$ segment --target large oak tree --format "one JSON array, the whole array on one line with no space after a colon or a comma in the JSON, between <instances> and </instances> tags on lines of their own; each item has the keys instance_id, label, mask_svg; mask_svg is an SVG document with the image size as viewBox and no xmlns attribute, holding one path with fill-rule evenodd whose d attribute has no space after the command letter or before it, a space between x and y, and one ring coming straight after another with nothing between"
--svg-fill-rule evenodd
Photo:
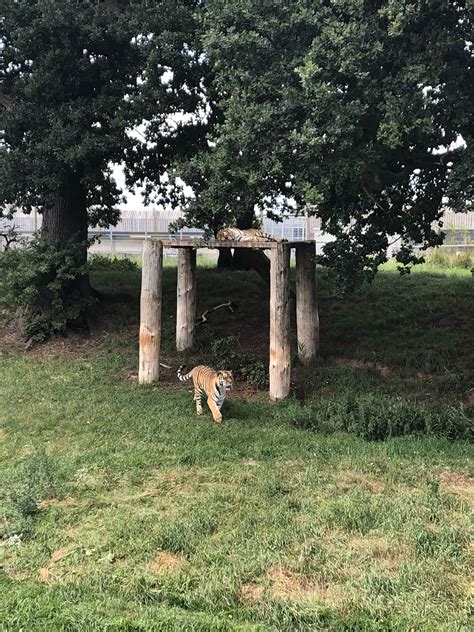
<instances>
[{"instance_id":1,"label":"large oak tree","mask_svg":"<svg viewBox=\"0 0 474 632\"><path fill-rule=\"evenodd\" d=\"M162 175L174 151L180 151L180 146L170 145L166 119L175 112L193 112L197 99L188 86L195 75L192 40L194 36L194 1L166 0L154 3L142 0L1 0L1 111L0 128L3 132L0 154L0 208L5 214L14 206L29 212L35 207L43 216L42 232L44 237L62 244L69 240L83 244L82 256L85 260L88 225L108 226L118 219L117 204L123 197L112 176L110 164L127 161L129 178L135 169L140 174L144 149L140 135L129 132L143 120L152 117L161 124L154 140L153 162L156 176Z\"/></svg>"},{"instance_id":2,"label":"large oak tree","mask_svg":"<svg viewBox=\"0 0 474 632\"><path fill-rule=\"evenodd\" d=\"M464 0L424 0L420 3L401 0L318 0L314 2L266 0L261 2L207 0L203 14L203 43L212 83L209 102L219 114L209 136L210 145L176 170L198 193L187 205L187 221L214 230L217 222L250 221L255 204L270 211L291 198L300 210L317 214L337 240L325 248L326 259L352 287L366 274L372 275L384 259L390 235L397 235L401 246L398 257L402 265L414 260L410 249L415 242L425 247L439 243L443 238L434 227L445 203L464 211L472 202L472 117L474 100L472 78L472 16ZM451 147L462 136L466 145Z\"/></svg>"}]
</instances>

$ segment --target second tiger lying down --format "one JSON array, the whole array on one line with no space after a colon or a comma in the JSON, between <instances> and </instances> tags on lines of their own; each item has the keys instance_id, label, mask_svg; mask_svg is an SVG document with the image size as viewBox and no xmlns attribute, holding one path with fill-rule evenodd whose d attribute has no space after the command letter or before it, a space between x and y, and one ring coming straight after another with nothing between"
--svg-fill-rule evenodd
<instances>
[{"instance_id":1,"label":"second tiger lying down","mask_svg":"<svg viewBox=\"0 0 474 632\"><path fill-rule=\"evenodd\" d=\"M198 415L202 415L203 411L201 401L201 397L203 392L207 394L207 402L216 423L221 423L222 419L222 415L220 411L227 393L233 387L233 376L231 371L224 370L216 371L210 367L202 365L194 367L188 374L183 374L184 366L180 366L177 371L177 376L180 381L188 381L192 376L194 387L194 399L196 402L196 411Z\"/></svg>"}]
</instances>

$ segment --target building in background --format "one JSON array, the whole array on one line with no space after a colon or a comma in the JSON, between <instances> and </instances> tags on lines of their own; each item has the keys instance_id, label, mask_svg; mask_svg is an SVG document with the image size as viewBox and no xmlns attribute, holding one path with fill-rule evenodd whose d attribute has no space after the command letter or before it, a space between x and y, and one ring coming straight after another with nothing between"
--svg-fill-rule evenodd
<instances>
[{"instance_id":1,"label":"building in background","mask_svg":"<svg viewBox=\"0 0 474 632\"><path fill-rule=\"evenodd\" d=\"M143 240L151 236L171 238L196 238L202 236L202 231L194 228L184 228L176 234L170 234L170 226L183 216L180 210L149 209L123 210L119 221L116 226L105 228L97 227L89 230L89 236L97 238L90 248L92 254L106 254L141 255ZM284 238L290 241L299 241L307 239L315 239L317 251L321 253L325 244L334 239L331 235L324 232L321 227L321 220L316 217L289 215L284 218L282 222L277 222L265 217L263 221L265 232L270 235ZM443 230L447 233L443 247L455 248L474 247L474 211L466 213L455 213L447 209L443 215L444 226ZM14 225L21 235L28 237L41 228L41 215L34 213L28 215L17 211L12 220L0 220L5 225ZM397 245L396 242L389 250L389 256L393 255ZM174 257L177 251L167 250L167 254ZM208 251L209 256L215 256L217 251Z\"/></svg>"}]
</instances>

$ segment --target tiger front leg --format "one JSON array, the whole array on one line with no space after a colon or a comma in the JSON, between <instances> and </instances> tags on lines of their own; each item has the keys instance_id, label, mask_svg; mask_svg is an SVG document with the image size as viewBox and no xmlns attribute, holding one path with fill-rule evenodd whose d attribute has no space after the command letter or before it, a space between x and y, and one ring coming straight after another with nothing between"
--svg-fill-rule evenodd
<instances>
[{"instance_id":1,"label":"tiger front leg","mask_svg":"<svg viewBox=\"0 0 474 632\"><path fill-rule=\"evenodd\" d=\"M220 412L219 408L213 400L209 397L207 401L209 407L213 416L215 422L219 424L222 422L222 415Z\"/></svg>"},{"instance_id":2,"label":"tiger front leg","mask_svg":"<svg viewBox=\"0 0 474 632\"><path fill-rule=\"evenodd\" d=\"M201 392L196 390L195 392L194 399L196 402L196 409L197 415L203 415L203 412L201 400Z\"/></svg>"}]
</instances>

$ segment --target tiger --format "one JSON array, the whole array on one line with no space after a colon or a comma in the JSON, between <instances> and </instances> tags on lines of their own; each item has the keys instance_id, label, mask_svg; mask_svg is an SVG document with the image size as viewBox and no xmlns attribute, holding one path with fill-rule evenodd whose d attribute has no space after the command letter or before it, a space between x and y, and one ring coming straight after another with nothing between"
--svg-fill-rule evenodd
<instances>
[{"instance_id":1,"label":"tiger","mask_svg":"<svg viewBox=\"0 0 474 632\"><path fill-rule=\"evenodd\" d=\"M194 367L188 374L183 374L184 366L179 366L177 370L177 376L179 380L184 382L188 380L192 377L194 386L194 399L196 403L196 411L198 415L203 415L203 411L201 403L201 396L204 391L208 397L207 402L213 416L214 421L219 424L222 422L222 414L220 412L228 391L230 391L233 385L233 376L232 371L226 370L222 370L216 371L210 367L202 365Z\"/></svg>"},{"instance_id":2,"label":"tiger","mask_svg":"<svg viewBox=\"0 0 474 632\"><path fill-rule=\"evenodd\" d=\"M286 241L285 239L278 237L273 237L258 229L241 229L234 227L230 227L226 228L221 228L217 233L217 240L224 241L248 241L267 242L265 241L277 242Z\"/></svg>"}]
</instances>

